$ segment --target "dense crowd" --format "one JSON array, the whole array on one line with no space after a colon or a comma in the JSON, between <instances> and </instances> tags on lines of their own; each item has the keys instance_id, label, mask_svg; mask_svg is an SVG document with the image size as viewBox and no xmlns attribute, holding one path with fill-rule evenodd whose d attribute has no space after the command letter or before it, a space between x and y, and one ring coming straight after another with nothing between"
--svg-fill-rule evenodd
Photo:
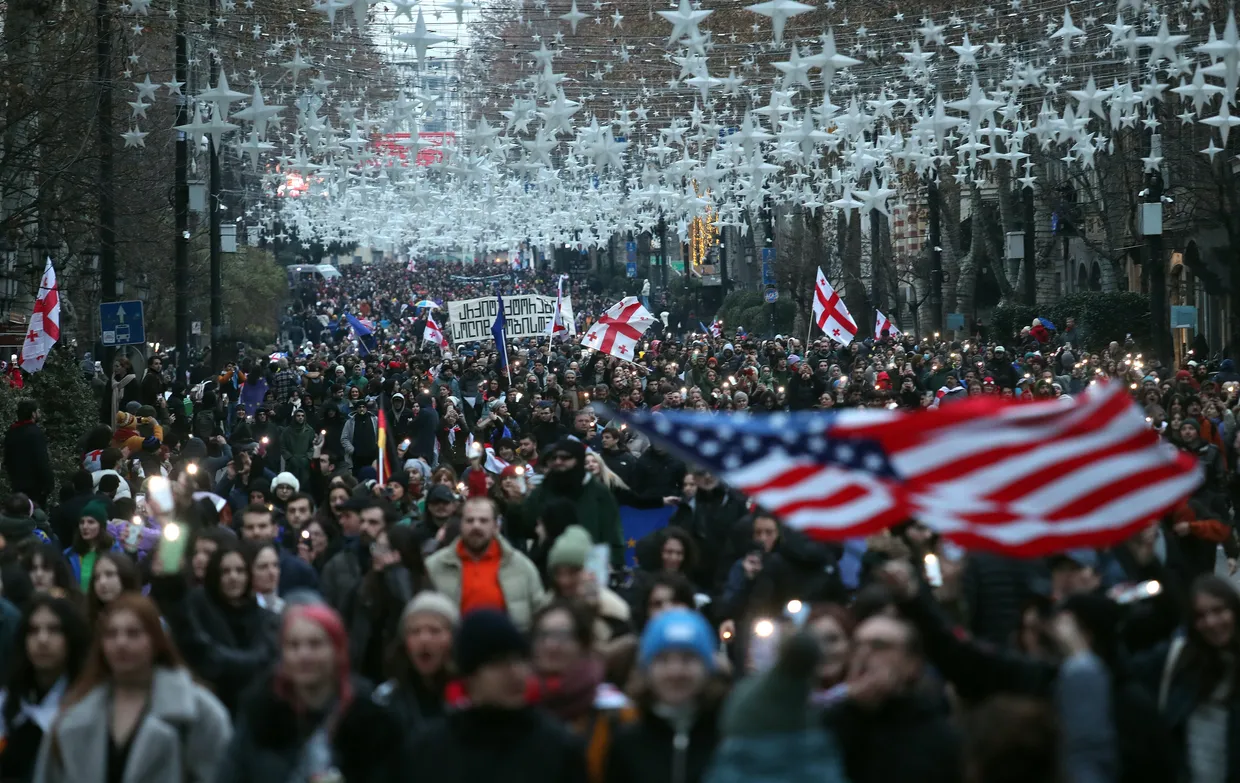
<instances>
[{"instance_id":1,"label":"dense crowd","mask_svg":"<svg viewBox=\"0 0 1240 783\"><path fill-rule=\"evenodd\" d=\"M492 343L440 347L421 340L428 311L442 324L447 312L413 305L495 294L494 265L430 265L414 272L381 266L294 289L278 351L195 368L188 384L173 378L155 357L140 375L121 359L106 377L83 366L100 391L100 424L82 436L79 472L53 476L37 400L22 401L3 447L12 492L0 509L0 735L0 781L55 783L490 781L625 783L767 781L1108 783L1240 781L1240 595L1229 578L1240 552L1232 521L1236 500L1238 374L1230 360L1166 366L1116 342L1094 352L1073 321L957 340L885 334L843 346L819 339L650 331L633 363L583 350L576 339L511 341L506 373ZM1073 550L1035 561L962 550L913 519L862 541L820 542L786 525L699 466L687 464L610 418L615 410L775 411L884 406L916 410L979 394L1036 400L1075 395L1094 382L1124 383L1166 440L1196 455L1206 471L1202 488L1165 518L1110 550ZM556 293L554 275L501 269L503 293ZM612 303L576 280L569 285L580 332ZM622 522L627 510L667 509L667 526L636 536Z\"/></svg>"}]
</instances>

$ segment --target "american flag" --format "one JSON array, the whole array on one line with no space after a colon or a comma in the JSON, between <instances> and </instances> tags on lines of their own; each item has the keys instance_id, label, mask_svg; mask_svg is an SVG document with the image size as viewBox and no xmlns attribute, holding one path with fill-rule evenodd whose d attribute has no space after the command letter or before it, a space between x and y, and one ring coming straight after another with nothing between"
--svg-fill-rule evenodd
<instances>
[{"instance_id":1,"label":"american flag","mask_svg":"<svg viewBox=\"0 0 1240 783\"><path fill-rule=\"evenodd\" d=\"M1122 541L1192 493L1202 479L1196 459L1161 442L1119 384L1094 386L1074 399L1014 405L994 396L977 397L938 409L911 413L870 409L724 416L695 412L630 412L620 414L630 425L689 461L702 464L791 526L819 539L842 539L868 535L905 520L917 519L961 546L1032 557L1076 547L1106 547Z\"/></svg>"}]
</instances>

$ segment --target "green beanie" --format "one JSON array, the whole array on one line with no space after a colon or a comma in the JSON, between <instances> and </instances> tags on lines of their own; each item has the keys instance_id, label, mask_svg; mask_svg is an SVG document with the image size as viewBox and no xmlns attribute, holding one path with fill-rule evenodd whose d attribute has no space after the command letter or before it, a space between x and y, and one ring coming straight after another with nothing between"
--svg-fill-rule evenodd
<instances>
[{"instance_id":1,"label":"green beanie","mask_svg":"<svg viewBox=\"0 0 1240 783\"><path fill-rule=\"evenodd\" d=\"M94 519L102 524L106 524L109 518L106 504L103 500L95 499L87 503L82 509L79 515L79 520L84 518L89 517Z\"/></svg>"},{"instance_id":2,"label":"green beanie","mask_svg":"<svg viewBox=\"0 0 1240 783\"><path fill-rule=\"evenodd\" d=\"M781 648L778 661L772 669L746 678L734 687L725 705L721 721L721 729L725 737L748 736L801 732L814 725L809 699L820 653L816 640L804 633L799 633L785 641Z\"/></svg>"},{"instance_id":3,"label":"green beanie","mask_svg":"<svg viewBox=\"0 0 1240 783\"><path fill-rule=\"evenodd\" d=\"M573 525L566 528L553 544L548 555L548 568L553 569L560 566L583 568L588 560L593 543L590 533L579 525Z\"/></svg>"}]
</instances>

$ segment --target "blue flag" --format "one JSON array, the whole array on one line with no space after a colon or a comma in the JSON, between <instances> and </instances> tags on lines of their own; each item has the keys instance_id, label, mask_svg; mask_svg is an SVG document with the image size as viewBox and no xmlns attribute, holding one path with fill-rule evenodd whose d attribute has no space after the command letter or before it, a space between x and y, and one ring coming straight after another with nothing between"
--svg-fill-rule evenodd
<instances>
[{"instance_id":1,"label":"blue flag","mask_svg":"<svg viewBox=\"0 0 1240 783\"><path fill-rule=\"evenodd\" d=\"M373 349L373 332L366 325L362 323L351 314L346 314L345 317L358 338L359 344L359 350L362 356L368 355ZM367 338L372 338L368 345Z\"/></svg>"},{"instance_id":2,"label":"blue flag","mask_svg":"<svg viewBox=\"0 0 1240 783\"><path fill-rule=\"evenodd\" d=\"M666 526L674 513L675 507L662 507L654 509L639 509L627 506L619 506L625 552L625 566L636 568L636 544L644 537Z\"/></svg>"},{"instance_id":3,"label":"blue flag","mask_svg":"<svg viewBox=\"0 0 1240 783\"><path fill-rule=\"evenodd\" d=\"M511 382L505 334L506 318L502 296L497 294L498 309L496 317L491 328L491 332L496 344L500 367L508 378L509 385Z\"/></svg>"}]
</instances>

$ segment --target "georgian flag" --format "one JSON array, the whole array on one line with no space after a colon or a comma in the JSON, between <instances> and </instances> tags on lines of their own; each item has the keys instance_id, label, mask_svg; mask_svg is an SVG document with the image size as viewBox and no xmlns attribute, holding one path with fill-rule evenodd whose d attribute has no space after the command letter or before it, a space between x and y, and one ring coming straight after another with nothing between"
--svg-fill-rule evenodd
<instances>
[{"instance_id":1,"label":"georgian flag","mask_svg":"<svg viewBox=\"0 0 1240 783\"><path fill-rule=\"evenodd\" d=\"M858 332L858 327L839 294L833 289L820 268L818 268L813 306L814 323L830 338L845 345L850 344Z\"/></svg>"},{"instance_id":2,"label":"georgian flag","mask_svg":"<svg viewBox=\"0 0 1240 783\"><path fill-rule=\"evenodd\" d=\"M447 351L449 347L448 340L442 332L440 328L435 322L432 315L428 311L423 337L424 342L430 342L440 347L442 350Z\"/></svg>"},{"instance_id":3,"label":"georgian flag","mask_svg":"<svg viewBox=\"0 0 1240 783\"><path fill-rule=\"evenodd\" d=\"M19 366L30 373L37 372L43 368L48 353L60 337L60 308L58 286L51 258L48 256L31 317L29 326L22 348Z\"/></svg>"},{"instance_id":4,"label":"georgian flag","mask_svg":"<svg viewBox=\"0 0 1240 783\"><path fill-rule=\"evenodd\" d=\"M563 298L563 284L568 275L560 275L558 279L557 288L557 295L554 313L551 321L548 326L548 333L553 339L557 337L567 337L569 333L569 329L564 316L562 304Z\"/></svg>"},{"instance_id":5,"label":"georgian flag","mask_svg":"<svg viewBox=\"0 0 1240 783\"><path fill-rule=\"evenodd\" d=\"M880 311L876 310L875 339L881 339L883 331L887 329L888 335L892 338L898 338L903 335L894 324Z\"/></svg>"},{"instance_id":6,"label":"georgian flag","mask_svg":"<svg viewBox=\"0 0 1240 783\"><path fill-rule=\"evenodd\" d=\"M582 346L629 361L633 361L638 341L646 330L657 320L640 302L636 297L628 296L609 308L589 330L582 341Z\"/></svg>"}]
</instances>

